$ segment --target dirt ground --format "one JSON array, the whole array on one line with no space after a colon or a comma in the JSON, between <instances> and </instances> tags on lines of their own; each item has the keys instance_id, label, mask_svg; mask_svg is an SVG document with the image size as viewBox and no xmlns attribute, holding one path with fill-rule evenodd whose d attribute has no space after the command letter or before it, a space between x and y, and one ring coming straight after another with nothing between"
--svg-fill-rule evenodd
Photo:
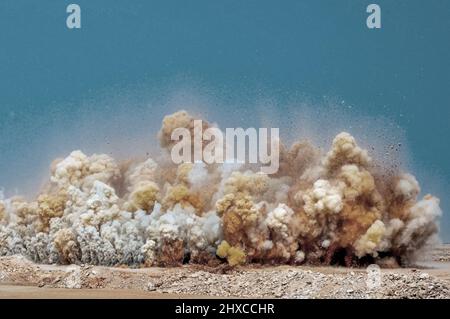
<instances>
[{"instance_id":1,"label":"dirt ground","mask_svg":"<svg viewBox=\"0 0 450 319\"><path fill-rule=\"evenodd\" d=\"M443 245L434 250L430 261L421 262L414 268L381 269L379 284L374 286L369 283L369 272L364 268L289 266L249 266L230 269L226 267L210 268L189 265L173 268L150 268L134 269L114 267L104 267L81 265L60 266L52 265L37 265L20 256L0 257L0 298L158 298L239 298L450 298L450 245Z\"/></svg>"}]
</instances>

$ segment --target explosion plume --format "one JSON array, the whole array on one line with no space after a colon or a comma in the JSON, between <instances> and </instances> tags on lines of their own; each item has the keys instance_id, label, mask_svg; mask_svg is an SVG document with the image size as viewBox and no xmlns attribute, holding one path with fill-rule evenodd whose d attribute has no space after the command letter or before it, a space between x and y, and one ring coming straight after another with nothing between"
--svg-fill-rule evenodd
<instances>
[{"instance_id":1,"label":"explosion plume","mask_svg":"<svg viewBox=\"0 0 450 319\"><path fill-rule=\"evenodd\" d=\"M269 175L258 173L252 166L228 163L207 165L201 162L174 165L168 155L174 145L170 135L175 128L194 129L194 118L185 111L180 111L164 118L158 138L165 155L160 161L150 158L119 163L105 154L87 156L80 151L75 151L65 158L56 160L51 164L51 178L34 201L29 202L20 197L0 198L0 255L21 254L37 262L44 263L145 266L174 266L186 263L215 265L224 262L234 265L251 263L328 264L337 263L349 266L370 263L404 265L413 262L423 249L436 241L440 211L438 198L428 195L419 200L420 187L413 175L400 171L387 175L349 133L340 133L334 139L328 152L324 154L309 142L299 140L290 149L280 143L280 168L276 174ZM212 126L208 122L203 122L204 129Z\"/></svg>"}]
</instances>

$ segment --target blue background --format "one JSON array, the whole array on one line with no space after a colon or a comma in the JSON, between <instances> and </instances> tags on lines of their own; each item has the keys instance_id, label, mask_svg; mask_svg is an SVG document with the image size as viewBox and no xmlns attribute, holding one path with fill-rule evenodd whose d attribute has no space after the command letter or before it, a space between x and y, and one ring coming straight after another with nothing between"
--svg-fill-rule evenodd
<instances>
[{"instance_id":1,"label":"blue background","mask_svg":"<svg viewBox=\"0 0 450 319\"><path fill-rule=\"evenodd\" d=\"M56 0L35 1L3 0L0 4L0 184L8 194L36 190L47 173L49 163L54 157L67 155L70 150L80 148L87 152L107 152L120 156L145 154L152 145L162 116L182 106L194 109L223 126L253 126L268 117L273 126L285 127L291 135L300 132L301 105L310 105L310 119L317 114L347 114L340 121L341 126L353 133L353 125L360 120L359 132L372 132L372 126L382 127L382 139L404 142L405 165L418 176L424 191L439 195L444 212L442 238L450 241L450 226L448 188L450 177L449 122L450 92L450 2L446 0L414 1L376 1L382 8L382 30L369 30L366 26L366 7L371 1L344 0L276 1L251 0L137 1L73 0L82 7L82 30L68 30L65 24L68 1ZM334 125L333 115L316 125L328 128Z\"/></svg>"}]
</instances>

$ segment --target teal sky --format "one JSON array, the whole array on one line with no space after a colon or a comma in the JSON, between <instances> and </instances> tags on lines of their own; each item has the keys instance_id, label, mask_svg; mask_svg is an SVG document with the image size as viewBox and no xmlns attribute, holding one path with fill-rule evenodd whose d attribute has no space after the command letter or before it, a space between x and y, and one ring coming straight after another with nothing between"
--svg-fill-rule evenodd
<instances>
[{"instance_id":1,"label":"teal sky","mask_svg":"<svg viewBox=\"0 0 450 319\"><path fill-rule=\"evenodd\" d=\"M312 131L331 133L339 129L346 129L357 136L374 134L383 140L402 141L406 160L404 164L418 177L424 193L430 192L440 197L443 213L441 238L450 242L450 203L448 190L450 178L450 110L450 2L446 0L364 1L360 0L252 1L223 0L165 1L47 0L1 0L0 6L0 184L7 194L37 190L52 159L79 148L87 152L108 152L118 156L143 155L156 144L153 138L162 116L182 106L200 113L223 126L253 126L268 120L272 126L279 126L281 135L301 135L307 122ZM382 30L369 30L366 26L366 6L374 1L382 8ZM82 30L66 29L66 5L78 3L82 10Z\"/></svg>"}]
</instances>

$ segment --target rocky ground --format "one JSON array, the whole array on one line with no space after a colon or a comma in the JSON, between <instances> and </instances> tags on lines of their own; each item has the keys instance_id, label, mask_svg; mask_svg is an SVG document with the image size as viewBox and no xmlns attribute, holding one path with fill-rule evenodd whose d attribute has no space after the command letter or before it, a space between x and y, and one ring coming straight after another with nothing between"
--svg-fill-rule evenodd
<instances>
[{"instance_id":1,"label":"rocky ground","mask_svg":"<svg viewBox=\"0 0 450 319\"><path fill-rule=\"evenodd\" d=\"M258 298L450 298L450 264L441 261L440 256L448 257L450 246L442 246L433 255L441 267L425 267L402 269L381 269L381 285L368 285L368 274L366 269L353 269L338 267L296 267L288 266L266 267L256 266L231 269L227 267L209 268L194 266L186 266L175 268L151 268L135 269L72 265L68 266L37 265L20 256L0 257L0 298L73 298L209 298L213 297Z\"/></svg>"},{"instance_id":2,"label":"rocky ground","mask_svg":"<svg viewBox=\"0 0 450 319\"><path fill-rule=\"evenodd\" d=\"M431 256L432 260L438 262L450 262L450 244L446 244L448 245L441 245L432 250Z\"/></svg>"}]
</instances>

